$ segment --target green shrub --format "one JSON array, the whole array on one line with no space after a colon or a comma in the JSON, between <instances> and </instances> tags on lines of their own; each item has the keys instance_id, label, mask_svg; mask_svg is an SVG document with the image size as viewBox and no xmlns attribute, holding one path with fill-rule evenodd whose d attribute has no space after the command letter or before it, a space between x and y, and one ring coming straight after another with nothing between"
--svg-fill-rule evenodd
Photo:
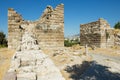
<instances>
[{"instance_id":1,"label":"green shrub","mask_svg":"<svg viewBox=\"0 0 120 80\"><path fill-rule=\"evenodd\" d=\"M75 39L77 40L64 40L64 46L68 47L72 47L73 45L80 44L79 40Z\"/></svg>"},{"instance_id":2,"label":"green shrub","mask_svg":"<svg viewBox=\"0 0 120 80\"><path fill-rule=\"evenodd\" d=\"M64 46L69 47L73 46L72 45L72 43L68 40L64 40Z\"/></svg>"},{"instance_id":3,"label":"green shrub","mask_svg":"<svg viewBox=\"0 0 120 80\"><path fill-rule=\"evenodd\" d=\"M114 27L116 29L120 29L120 22L117 22Z\"/></svg>"},{"instance_id":4,"label":"green shrub","mask_svg":"<svg viewBox=\"0 0 120 80\"><path fill-rule=\"evenodd\" d=\"M7 47L7 42L5 34L2 32L0 32L0 48L3 47Z\"/></svg>"}]
</instances>

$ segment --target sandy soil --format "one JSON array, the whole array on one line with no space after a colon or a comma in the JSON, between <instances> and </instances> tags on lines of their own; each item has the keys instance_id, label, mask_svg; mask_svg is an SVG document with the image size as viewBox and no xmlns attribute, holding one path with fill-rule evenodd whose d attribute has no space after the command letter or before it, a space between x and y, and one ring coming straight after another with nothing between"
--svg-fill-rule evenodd
<instances>
[{"instance_id":1,"label":"sandy soil","mask_svg":"<svg viewBox=\"0 0 120 80\"><path fill-rule=\"evenodd\" d=\"M112 56L119 56L120 58L120 47L114 47L110 48L97 48L94 50L93 51L90 47L89 49L89 53L100 54Z\"/></svg>"},{"instance_id":2,"label":"sandy soil","mask_svg":"<svg viewBox=\"0 0 120 80\"><path fill-rule=\"evenodd\" d=\"M10 64L11 58L13 55L15 51L7 49L8 48L0 48L0 80L2 80L2 78L8 69Z\"/></svg>"},{"instance_id":3,"label":"sandy soil","mask_svg":"<svg viewBox=\"0 0 120 80\"><path fill-rule=\"evenodd\" d=\"M91 61L91 57L89 56L87 56L83 54L84 52L84 48L77 45L76 46L70 47L64 47L60 49L56 50L47 50L49 49L43 50L44 53L50 56L50 57L58 68L60 69L63 76L66 80L72 80L70 77L71 74L65 71L65 68L66 70L67 66L71 66L79 64L79 65L82 64L83 61Z\"/></svg>"},{"instance_id":4,"label":"sandy soil","mask_svg":"<svg viewBox=\"0 0 120 80\"><path fill-rule=\"evenodd\" d=\"M42 51L50 57L58 68L62 71L61 72L65 78L67 80L72 80L69 76L71 75L65 71L65 69L67 66L71 66L79 64L79 65L82 64L83 61L91 61L92 59L92 57L88 55L86 55L84 54L85 50L84 46L74 45L76 46L70 47L65 47L58 49L52 49L54 50L43 49ZM4 48L0 49L0 80L2 80L2 78L8 69L10 64L11 58L15 52L15 51L7 49L8 48ZM88 52L94 54L96 54L114 56L120 57L120 48L116 47L111 47L113 48L100 49L102 48L97 48L94 50L93 50L90 48L88 48Z\"/></svg>"}]
</instances>

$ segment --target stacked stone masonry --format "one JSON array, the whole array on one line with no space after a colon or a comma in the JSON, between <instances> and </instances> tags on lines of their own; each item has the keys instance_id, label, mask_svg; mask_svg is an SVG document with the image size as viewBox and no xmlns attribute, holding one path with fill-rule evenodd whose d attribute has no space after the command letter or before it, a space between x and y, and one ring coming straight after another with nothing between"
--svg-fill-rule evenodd
<instances>
[{"instance_id":1,"label":"stacked stone masonry","mask_svg":"<svg viewBox=\"0 0 120 80\"><path fill-rule=\"evenodd\" d=\"M33 36L37 39L38 43L41 48L45 48L49 47L50 48L59 47L63 47L64 45L64 4L62 4L58 5L54 10L51 6L47 6L47 7L44 11L42 15L39 20L33 21L27 21L23 19L21 15L17 13L14 9L10 8L8 10L8 48L12 49L16 49L20 44L22 37L26 30L27 31L28 31L34 34Z\"/></svg>"},{"instance_id":2,"label":"stacked stone masonry","mask_svg":"<svg viewBox=\"0 0 120 80\"><path fill-rule=\"evenodd\" d=\"M19 48L18 48L16 53L14 55L12 59L10 67L8 71L3 79L4 80L65 80L60 71L54 64L50 58L41 51L37 43L37 41L33 35L34 34L29 33L29 31L25 31L25 32L22 37L22 40L21 40Z\"/></svg>"},{"instance_id":3,"label":"stacked stone masonry","mask_svg":"<svg viewBox=\"0 0 120 80\"><path fill-rule=\"evenodd\" d=\"M87 44L89 46L94 47L105 48L117 45L119 45L120 42L119 41L120 38L116 36L115 35L115 30L111 28L110 27L110 26L107 21L101 18L98 20L98 21L85 24L81 24L80 27L80 43L85 46ZM116 35L118 35L117 33Z\"/></svg>"}]
</instances>

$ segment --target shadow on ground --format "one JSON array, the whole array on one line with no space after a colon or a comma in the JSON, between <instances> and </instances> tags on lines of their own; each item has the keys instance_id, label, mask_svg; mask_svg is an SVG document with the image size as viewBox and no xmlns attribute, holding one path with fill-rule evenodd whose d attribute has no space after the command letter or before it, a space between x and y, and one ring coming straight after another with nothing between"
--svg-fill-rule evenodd
<instances>
[{"instance_id":1,"label":"shadow on ground","mask_svg":"<svg viewBox=\"0 0 120 80\"><path fill-rule=\"evenodd\" d=\"M70 73L70 78L72 78L74 80L120 80L120 74L118 73L113 73L108 70L109 67L103 66L99 64L96 64L98 63L94 61L88 62L89 61L84 61L83 63L79 65L80 64L78 64L71 66L67 66L65 70L66 71L69 73Z\"/></svg>"}]
</instances>

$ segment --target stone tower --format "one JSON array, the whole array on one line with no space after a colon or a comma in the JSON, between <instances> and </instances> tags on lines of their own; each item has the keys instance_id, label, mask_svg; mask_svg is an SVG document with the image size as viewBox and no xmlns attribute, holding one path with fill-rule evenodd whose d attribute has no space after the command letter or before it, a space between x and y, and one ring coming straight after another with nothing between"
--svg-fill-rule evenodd
<instances>
[{"instance_id":1,"label":"stone tower","mask_svg":"<svg viewBox=\"0 0 120 80\"><path fill-rule=\"evenodd\" d=\"M23 33L24 35L25 31L27 31L32 34L35 34L33 35L37 40L38 42L37 43L39 44L40 48L50 48L63 47L64 45L64 4L62 4L58 5L54 10L51 6L47 6L47 7L44 11L42 15L39 20L33 21L27 21L23 19L21 15L16 12L13 8L9 8L8 11L8 48L13 49L17 49L18 45L19 46L22 39Z\"/></svg>"},{"instance_id":2,"label":"stone tower","mask_svg":"<svg viewBox=\"0 0 120 80\"><path fill-rule=\"evenodd\" d=\"M109 47L114 45L114 38L113 29L110 28L110 26L107 21L101 18L97 21L85 24L81 24L80 27L80 43L85 46L87 44L89 45L87 46L92 46L96 47L103 48Z\"/></svg>"}]
</instances>

